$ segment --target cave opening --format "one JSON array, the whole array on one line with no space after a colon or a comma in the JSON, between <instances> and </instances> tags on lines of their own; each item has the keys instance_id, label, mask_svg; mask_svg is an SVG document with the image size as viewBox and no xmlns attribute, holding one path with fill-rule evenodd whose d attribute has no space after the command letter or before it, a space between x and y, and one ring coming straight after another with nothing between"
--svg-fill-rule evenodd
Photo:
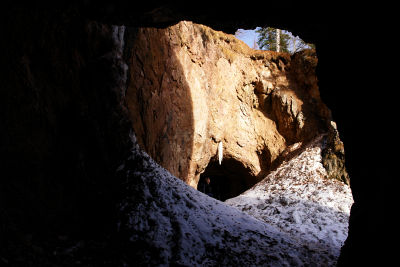
<instances>
[{"instance_id":1,"label":"cave opening","mask_svg":"<svg viewBox=\"0 0 400 267\"><path fill-rule=\"evenodd\" d=\"M363 79L360 74L365 74L369 69L366 68L366 72L354 67L354 64L345 64L343 59L352 59L352 62L356 62L358 67L370 66L371 64L362 64L366 62L370 63L371 58L376 58L381 61L380 57L369 57L370 51L365 51L370 48L366 46L361 47L361 51L354 53L354 49L337 49L337 44L333 42L331 37L336 35L334 33L343 33L353 41L363 35L364 29L371 29L363 24L363 27L358 27L358 30L361 30L358 34L354 34L354 27L350 27L351 24L344 24L349 22L347 14L353 15L353 12L345 11L346 16L336 19L338 13L329 9L328 14L335 14L335 17L325 16L325 12L313 13L314 16L305 15L302 9L293 13L285 13L285 16L271 14L267 16L260 16L260 13L265 14L266 9L260 8L255 9L248 4L248 10L242 8L247 6L240 6L237 13L227 12L218 8L209 9L207 5L199 5L195 12L175 12L173 8L168 8L168 4L157 9L157 12L144 12L141 8L128 8L124 5L123 8L110 4L106 5L94 5L92 1L85 1L84 7L85 11L80 11L80 5L75 5L70 9L75 12L65 12L65 16L47 15L52 9L40 9L40 7L25 12L29 7L11 9L13 12L7 12L6 25L10 25L5 32L10 32L15 34L10 34L13 37L6 42L4 42L5 48L12 47L9 54L4 61L6 65L9 65L8 72L5 72L5 78L8 73L20 73L20 70L25 70L18 63L8 64L8 59L12 59L10 62L15 62L15 55L23 55L23 63L28 67L30 52L33 55L40 54L43 50L45 53L35 57L42 60L47 60L51 52L52 57L57 64L52 64L63 68L67 68L72 72L76 69L80 70L83 65L77 60L78 63L69 67L62 65L62 58L58 58L61 55L69 56L69 52L72 56L68 57L73 59L65 61L69 64L75 63L74 56L79 59L80 51L83 59L87 58L85 52L90 51L90 55L99 55L90 49L71 48L71 52L67 48L71 46L60 44L61 42L80 45L92 42L99 44L100 42L90 41L96 38L85 41L77 41L73 37L79 35L80 37L84 35L74 29L81 25L75 20L86 21L86 13L90 14L90 19L95 19L111 23L130 23L134 25L157 24L157 21L162 20L163 22L177 18L192 18L195 17L197 20L211 25L220 25L221 28L233 27L231 25L237 25L238 17L235 14L248 14L239 23L243 27L250 25L254 21L258 23L273 22L278 25L289 24L302 33L306 33L314 39L318 40L319 43L322 43L320 53L322 56L323 67L318 67L320 74L323 74L320 76L324 90L320 92L325 95L325 100L330 102L338 122L343 122L343 131L341 131L341 136L347 136L346 143L349 140L349 149L346 150L346 159L350 158L351 164L345 164L352 167L352 171L356 173L352 184L353 192L359 196L359 200L352 211L353 221L352 228L355 226L361 227L356 229L351 239L350 238L347 246L350 246L347 253L351 253L346 256L353 255L355 249L359 243L370 244L375 242L363 242L365 240L361 237L370 238L372 235L369 230L367 234L362 230L367 229L382 229L378 227L370 227L371 221L374 222L379 219L380 223L385 223L380 216L371 216L374 220L367 221L368 223L358 223L365 222L364 218L370 214L367 212L379 210L380 202L364 201L372 195L368 193L370 191L379 196L383 191L376 191L376 183L381 184L381 180L383 180L388 183L388 179L377 179L376 173L381 173L381 171L375 172L374 166L385 166L380 161L386 160L387 157L371 157L370 155L385 155L379 149L392 149L392 146L366 146L371 140L378 140L377 136L385 136L387 140L388 131L382 131L380 127L370 127L363 133L362 130L365 125L370 125L371 116L360 116L360 112L353 112L361 110L366 103L371 102L369 99L363 99L372 96L372 100L376 97L375 93L377 87L382 87L382 81L380 80L378 86L369 86L375 81L372 77L380 77L384 75L372 75L370 79ZM8 109L11 114L10 117L15 118L16 123L11 119L3 121L8 124L13 131L6 131L6 138L1 139L7 140L7 146L4 146L10 155L26 156L28 164L24 164L29 167L23 168L24 173L26 168L29 175L21 176L18 180L23 185L25 180L42 181L42 177L53 176L49 166L56 166L51 168L57 168L57 164L49 164L44 161L49 157L29 157L30 150L44 151L43 154L47 151L59 151L59 147L66 147L58 144L60 140L64 142L63 138L59 138L59 132L63 132L56 129L61 128L57 125L63 123L62 119L56 125L58 127L53 127L54 122L64 108L57 105L57 108L46 107L45 94L41 93L43 90L37 90L37 97L32 100L32 104L24 105L25 109L13 112L14 109ZM9 103L5 107L12 106L14 102L17 103L22 99L29 98L31 90L27 81L34 81L35 74L45 81L36 82L36 86L40 89L42 85L50 84L49 89L56 88L58 93L49 92L47 97L53 100L59 100L62 96L72 100L77 95L76 90L70 90L72 88L69 83L58 82L56 86L52 86L52 83L60 81L60 78L52 80L50 74L57 74L57 70L49 67L46 69L45 66L52 66L48 64L30 64L30 66L39 67L39 71L31 72L29 68L22 74L27 78L23 79L14 75L10 78L5 79L4 93L8 87L16 89L16 93L5 94L6 97L2 97L3 102ZM94 123L88 123L94 127L84 128L89 129L85 131L80 130L80 136L86 135L96 137L95 140L99 140L99 142L106 142L102 140L107 140L104 136L108 136L98 132L97 126L102 120L95 121ZM88 109L91 105L81 108L81 100L72 106L79 111L76 114L83 114L87 110L98 110L94 107L110 107L111 105L96 104L95 100L102 101L105 98L100 96L89 102L96 106ZM34 116L40 119L42 124L49 120L49 123L41 125L41 124L23 123L18 119L18 116L24 116L24 113L31 111L28 117ZM79 154L81 163L78 167L71 166L76 169L77 172L84 172L87 177L93 176L93 183L98 181L96 176L87 171L93 168L83 168L86 156L82 160ZM112 133L121 138L124 136L119 129L123 127L115 128L114 125L121 125L117 124L104 123L105 127L112 127ZM105 159L114 159L115 157L110 155L103 156L104 154L114 150L101 146L98 155ZM25 27L26 23L31 23L33 21L40 25L56 25L57 27L35 27L35 24L29 24L30 27ZM43 135L48 145L45 146L34 145L35 142L39 143L40 137ZM13 160L18 157L8 157L8 161L12 163L17 162L16 165L21 167L21 159ZM369 168L365 168L366 164L363 157L360 156L368 155L368 159L373 161ZM32 207L37 201L29 202L23 208L25 210L32 209ZM371 101L379 106L387 106L387 101ZM114 121L115 116L102 116L107 113L103 112L101 118ZM57 172L53 180L57 183L63 172ZM39 45L49 45L51 49L35 49ZM360 91L352 88L362 88L373 93L359 93ZM28 129L33 127L31 125L36 125L36 128L41 128L36 131L36 134L32 134L32 131ZM34 31L29 31L27 35L20 35L24 37L19 37L19 32L27 32L26 29L33 29ZM97 117L87 115L84 119L90 122ZM53 38L51 33L56 29L60 33L56 35L59 38ZM85 142L79 142L77 145L82 146L83 148L76 151L86 151L84 147ZM53 24L53 20L63 19L63 24ZM303 20L315 19L316 22L309 25ZM6 172L15 164L4 164ZM386 72L387 68L375 68L374 71ZM38 188L41 190L50 186L45 183ZM383 255L376 252L373 254L375 259ZM91 92L92 87L85 87L84 92ZM58 157L51 155L52 160L57 163ZM3 179L5 184L16 179ZM349 10L349 8L343 8L339 3L340 11ZM96 133L93 134L88 131L96 127ZM11 17L16 20L16 23L9 23ZM84 75L73 75L73 77L85 78ZM86 78L89 82L93 77L98 77L99 75L92 75L91 78ZM62 184L57 185L60 190L64 189ZM13 222L13 218L5 220L7 226L8 221ZM310 5L302 5L310 11ZM49 112L43 112L43 107L49 109ZM24 39L24 42L17 42L18 38ZM168 15L163 15L163 10L167 10ZM68 203L72 210L75 204ZM142 15L132 15L132 11ZM65 213L63 209L58 209L60 213ZM41 16L37 14L45 13L47 16ZM68 104L62 99L58 102ZM121 141L121 144L129 143L128 141ZM357 26L361 20L357 17ZM69 112L65 112L66 116L71 116ZM112 141L106 141L116 147ZM37 109L36 113L32 112L36 106ZM7 194L4 196L6 200L9 199ZM44 127L43 125L50 125L52 127ZM75 17L68 19L71 14ZM70 29L65 26L76 27ZM97 90L95 96L100 95ZM2 261L6 261L2 254ZM17 49L23 51L16 53ZM72 79L74 83L81 84ZM290 12L285 7L285 12ZM372 115L378 116L379 112ZM24 138L27 133L29 138ZM28 188L28 193L33 190ZM338 24L346 27L338 27ZM341 74L337 76L337 73L340 71ZM353 256L358 260L360 257ZM344 76L347 80L343 82ZM374 108L379 111L383 109ZM337 88L344 88L338 91ZM57 101L50 101L57 104ZM64 155L62 150L57 155L61 153ZM10 11L8 7L4 9ZM15 82L17 86L11 84ZM369 152L364 154L364 150ZM123 155L120 151L118 155ZM369 204L373 204L372 209ZM3 229L8 229L3 225ZM298 17L301 16L301 22ZM57 146L53 149L55 143ZM18 173L14 171L9 173ZM50 112L53 110L58 112ZM24 194L24 195L32 195L32 194ZM383 236L382 232L379 236ZM216 13L218 16L213 16ZM38 104L35 105L35 100ZM37 169L37 172L32 171ZM76 201L80 206L79 201ZM21 214L26 212L21 211ZM35 17L34 20L30 18ZM10 115L6 113L5 116ZM119 147L126 147L121 145ZM22 200L18 201L24 203ZM360 247L364 248L366 245ZM269 2L266 4L271 5ZM332 80L331 76L334 75ZM366 252L362 249L359 250ZM211 15L207 12L211 12ZM49 17L51 20L47 20ZM382 118L388 118L384 116ZM355 128L357 131L353 131Z\"/></svg>"},{"instance_id":2,"label":"cave opening","mask_svg":"<svg viewBox=\"0 0 400 267\"><path fill-rule=\"evenodd\" d=\"M256 183L256 177L252 175L250 169L246 168L241 162L233 158L223 159L221 166L217 160L211 160L205 170L200 176L198 187L198 190L204 192L206 182L205 180L208 176L210 179L210 188L211 193L209 195L219 200L223 201L237 196L244 192Z\"/></svg>"}]
</instances>

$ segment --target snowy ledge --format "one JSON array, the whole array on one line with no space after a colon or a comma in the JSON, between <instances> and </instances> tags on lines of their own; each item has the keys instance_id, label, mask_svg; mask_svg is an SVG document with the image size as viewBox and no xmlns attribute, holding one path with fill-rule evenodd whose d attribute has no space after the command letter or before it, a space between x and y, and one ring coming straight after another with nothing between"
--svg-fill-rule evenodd
<instances>
[{"instance_id":1,"label":"snowy ledge","mask_svg":"<svg viewBox=\"0 0 400 267\"><path fill-rule=\"evenodd\" d=\"M119 210L119 231L121 235L130 237L126 249L136 261L124 260L124 264L144 264L154 266L180 265L187 266L312 266L335 266L337 255L335 244L341 244L346 235L344 225L347 225L349 203L344 205L331 204L329 198L335 198L335 192L341 190L332 191L332 196L321 194L311 196L306 189L311 186L318 188L319 183L310 183L298 186L304 193L278 194L286 184L288 193L292 190L297 191L295 184L282 181L273 192L262 190L271 179L270 175L260 184L238 197L226 202L239 208L232 207L224 203L209 197L187 185L154 162L147 154L138 148L135 138L133 137L134 148L131 155L118 169L118 173L126 179L126 194L122 198ZM312 197L326 205L315 205L313 200L302 201L302 194ZM325 227L336 222L343 219L342 226L331 226L335 229L327 231ZM324 230L316 231L312 221L314 217ZM324 234L330 237L333 230L338 231L338 235L333 237L334 242L324 238ZM327 220L325 225L321 223L322 219L311 214L317 211ZM262 203L258 212L249 212ZM328 240L325 245L314 241L316 240ZM286 228L279 224L284 221L288 222ZM278 202L279 197L286 197L287 203L283 200ZM343 196L349 197L344 188ZM272 215L274 211L280 209L279 213ZM283 172L280 167L275 173ZM286 216L290 215L292 219L286 220ZM336 208L345 210L336 212ZM308 233L317 237L308 237ZM313 179L320 179L319 175ZM239 209L246 210L246 214ZM271 220L266 220L269 215Z\"/></svg>"},{"instance_id":2,"label":"snowy ledge","mask_svg":"<svg viewBox=\"0 0 400 267\"><path fill-rule=\"evenodd\" d=\"M315 249L327 254L336 259L340 255L340 250L346 240L348 231L348 222L353 201L351 190L349 186L336 180L326 178L327 174L321 162L321 152L323 148L323 137L321 136L305 147L304 151L289 161L284 163L255 186L237 197L227 200L226 203L239 209L265 222L278 228L299 242L310 248Z\"/></svg>"}]
</instances>

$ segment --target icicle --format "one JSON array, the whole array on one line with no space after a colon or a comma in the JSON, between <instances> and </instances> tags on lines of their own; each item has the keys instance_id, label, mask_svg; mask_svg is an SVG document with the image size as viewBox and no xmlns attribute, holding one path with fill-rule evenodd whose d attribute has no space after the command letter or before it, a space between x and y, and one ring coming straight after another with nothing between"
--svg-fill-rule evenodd
<instances>
[{"instance_id":1,"label":"icicle","mask_svg":"<svg viewBox=\"0 0 400 267\"><path fill-rule=\"evenodd\" d=\"M221 165L223 156L223 145L221 140L218 145L218 151L219 165Z\"/></svg>"}]
</instances>

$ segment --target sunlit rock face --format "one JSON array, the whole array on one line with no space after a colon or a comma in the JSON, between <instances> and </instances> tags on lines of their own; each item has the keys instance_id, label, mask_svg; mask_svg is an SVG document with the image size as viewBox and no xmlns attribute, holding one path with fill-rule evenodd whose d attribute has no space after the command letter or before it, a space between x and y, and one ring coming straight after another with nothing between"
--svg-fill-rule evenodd
<instances>
[{"instance_id":1,"label":"sunlit rock face","mask_svg":"<svg viewBox=\"0 0 400 267\"><path fill-rule=\"evenodd\" d=\"M217 145L222 142L224 160L232 160L242 166L246 173L244 183L249 187L261 179L282 160L284 152L295 142L310 140L318 134L333 130L330 126L330 112L320 99L315 71L317 60L314 50L305 51L292 55L267 51L259 51L251 49L245 44L231 35L220 32L199 24L184 21L165 29L143 28L127 31L134 39L130 55L130 82L127 91L126 99L135 132L139 143L155 160L172 173L190 185L196 187L200 176L209 164L217 161Z\"/></svg>"}]
</instances>

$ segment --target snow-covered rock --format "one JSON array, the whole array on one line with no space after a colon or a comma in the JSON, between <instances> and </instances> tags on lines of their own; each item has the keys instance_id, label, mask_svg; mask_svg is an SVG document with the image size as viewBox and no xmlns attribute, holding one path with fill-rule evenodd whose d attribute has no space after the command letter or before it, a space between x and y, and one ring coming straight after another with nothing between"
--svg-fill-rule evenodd
<instances>
[{"instance_id":1,"label":"snow-covered rock","mask_svg":"<svg viewBox=\"0 0 400 267\"><path fill-rule=\"evenodd\" d=\"M325 235L335 240L334 244L340 244L345 236L345 226L348 214L348 204L331 203L336 191L322 189L322 187L329 186L331 182L307 183L315 188L313 192L320 186L324 194L308 194L306 187L288 182L277 183L274 193L284 189L292 194L266 194L264 188L271 176L261 184L237 198L227 202L232 205L259 211L248 214L217 200L213 199L189 186L161 167L136 145L131 156L118 169L118 173L126 178L126 195L121 197L119 219L119 231L122 237L128 237L129 241L124 248L130 256L121 260L126 264L145 264L149 266L165 266L169 265L190 266L329 266L334 262L331 255L330 244L312 245L313 241L326 240ZM337 190L344 190L342 194L350 204L346 191L342 186L336 185ZM313 225L314 219L324 229L317 231ZM336 222L339 218L343 220L343 226L327 224ZM314 168L314 172L321 169L317 166L311 166L307 164L306 168ZM275 219L270 222L264 218L267 214ZM280 222L287 223L286 228L276 224ZM326 218L322 218L314 214L323 214ZM334 230L338 231L337 235L330 234ZM303 193L311 199L302 198ZM312 233L317 237L307 237ZM281 167L276 173L285 170ZM324 206L315 203L328 203ZM296 193L297 189L305 192ZM310 180L318 177L309 177ZM135 137L132 141L136 144ZM293 234L296 230L299 234ZM327 194L332 191L332 195ZM300 227L297 231L296 226Z\"/></svg>"},{"instance_id":2,"label":"snow-covered rock","mask_svg":"<svg viewBox=\"0 0 400 267\"><path fill-rule=\"evenodd\" d=\"M299 154L283 164L255 186L237 197L227 200L226 203L279 229L300 244L311 249L316 250L332 259L332 264L336 261L347 235L350 210L353 200L350 186L336 180L326 178L327 174L321 162L321 152L323 148L323 135L304 147Z\"/></svg>"}]
</instances>

